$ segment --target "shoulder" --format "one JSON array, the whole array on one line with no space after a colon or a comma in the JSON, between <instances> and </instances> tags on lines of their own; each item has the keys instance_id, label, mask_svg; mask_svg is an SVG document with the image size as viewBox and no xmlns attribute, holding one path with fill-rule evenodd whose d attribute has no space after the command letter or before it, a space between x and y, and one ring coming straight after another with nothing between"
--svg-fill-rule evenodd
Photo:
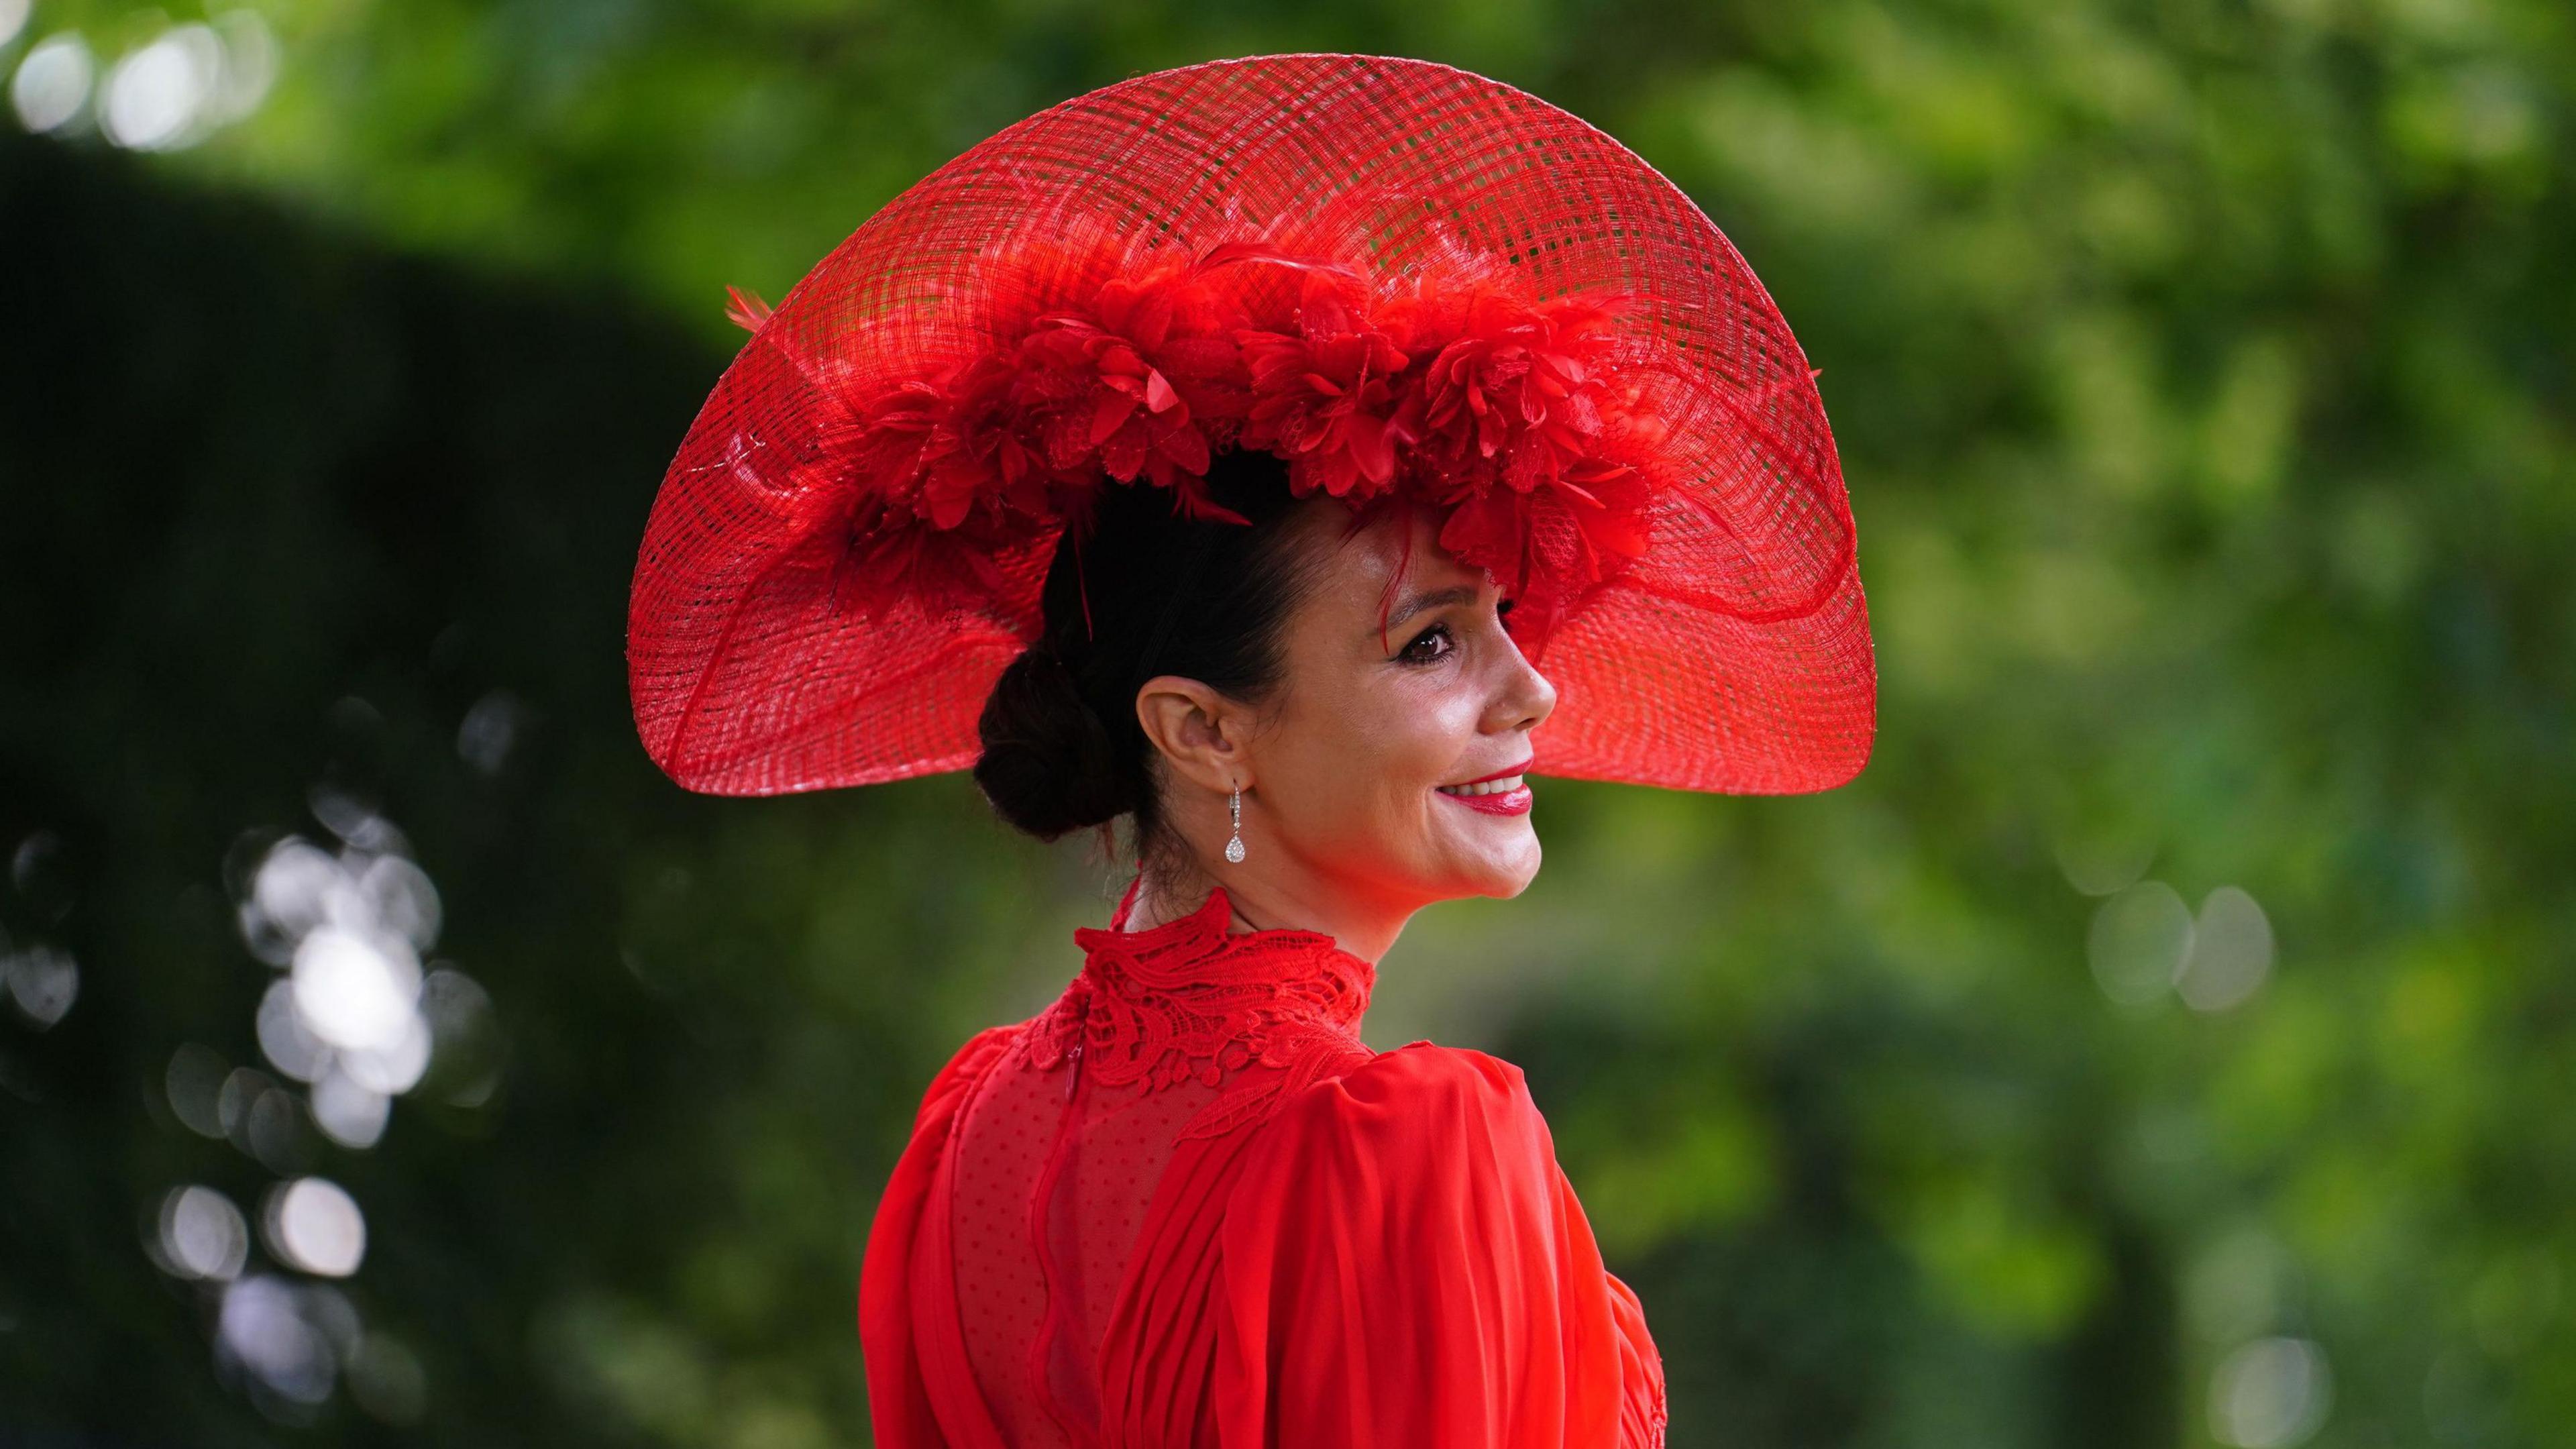
<instances>
[{"instance_id":1,"label":"shoulder","mask_svg":"<svg viewBox=\"0 0 2576 1449\"><path fill-rule=\"evenodd\" d=\"M1269 1193L1299 1200L1334 1199L1347 1211L1406 1213L1469 1200L1534 1206L1551 1192L1557 1172L1552 1140L1518 1066L1482 1052L1419 1042L1372 1057L1347 1072L1310 1085L1291 1096L1249 1145L1250 1160L1234 1204L1257 1220L1265 1211L1246 1200Z\"/></svg>"},{"instance_id":2,"label":"shoulder","mask_svg":"<svg viewBox=\"0 0 2576 1449\"><path fill-rule=\"evenodd\" d=\"M1333 1122L1348 1131L1418 1131L1426 1127L1474 1122L1545 1129L1520 1067L1484 1052L1419 1041L1375 1055L1348 1071L1308 1087L1282 1105L1280 1116L1300 1118L1310 1127Z\"/></svg>"},{"instance_id":3,"label":"shoulder","mask_svg":"<svg viewBox=\"0 0 2576 1449\"><path fill-rule=\"evenodd\" d=\"M1525 1078L1519 1066L1479 1050L1441 1045L1419 1039L1403 1047L1376 1054L1340 1079L1363 1078L1355 1085L1364 1090L1391 1093L1445 1095L1527 1097Z\"/></svg>"},{"instance_id":4,"label":"shoulder","mask_svg":"<svg viewBox=\"0 0 2576 1449\"><path fill-rule=\"evenodd\" d=\"M1012 1049L1030 1024L1022 1022L986 1028L968 1039L934 1077L925 1091L915 1122L915 1130L955 1111L984 1075Z\"/></svg>"}]
</instances>

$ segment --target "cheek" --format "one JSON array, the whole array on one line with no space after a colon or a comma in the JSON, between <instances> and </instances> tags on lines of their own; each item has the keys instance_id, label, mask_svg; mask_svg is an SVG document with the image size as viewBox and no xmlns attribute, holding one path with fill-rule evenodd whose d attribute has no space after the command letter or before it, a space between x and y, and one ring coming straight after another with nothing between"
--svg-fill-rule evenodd
<instances>
[{"instance_id":1,"label":"cheek","mask_svg":"<svg viewBox=\"0 0 2576 1449\"><path fill-rule=\"evenodd\" d=\"M1420 835L1432 807L1431 788L1457 774L1478 718L1474 703L1447 692L1389 690L1344 699L1289 722L1299 735L1288 782L1302 822L1320 839L1339 839L1401 850L1409 837Z\"/></svg>"}]
</instances>

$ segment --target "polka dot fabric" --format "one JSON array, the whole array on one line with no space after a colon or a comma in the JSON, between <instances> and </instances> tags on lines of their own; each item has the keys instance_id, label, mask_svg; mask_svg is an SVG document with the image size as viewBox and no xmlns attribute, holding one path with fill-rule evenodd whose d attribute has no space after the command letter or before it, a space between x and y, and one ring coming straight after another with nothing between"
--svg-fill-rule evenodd
<instances>
[{"instance_id":1,"label":"polka dot fabric","mask_svg":"<svg viewBox=\"0 0 2576 1449\"><path fill-rule=\"evenodd\" d=\"M956 532L973 550L944 564L965 584L941 592L884 593L852 564L867 500L849 442L882 400L949 374L1024 333L1035 311L1099 278L1068 273L1106 241L1188 255L1252 232L1293 255L1331 258L1388 280L1429 275L1463 254L1534 299L1622 298L1608 342L1618 393L1654 430L1640 462L1657 484L1642 511L1642 552L1553 610L1531 656L1558 688L1558 709L1533 739L1537 773L1733 793L1797 793L1843 784L1865 764L1875 731L1875 669L1845 484L1808 361L1748 265L1688 197L1612 138L1561 110L1494 81L1430 62L1352 55L1280 55L1217 62L1135 77L1024 119L944 165L873 215L765 315L684 439L653 506L630 595L629 668L638 731L653 760L688 789L747 796L861 784L970 767L978 752L976 721L993 680L1039 630L1038 597L1061 525ZM1529 546L1568 547L1561 510Z\"/></svg>"}]
</instances>

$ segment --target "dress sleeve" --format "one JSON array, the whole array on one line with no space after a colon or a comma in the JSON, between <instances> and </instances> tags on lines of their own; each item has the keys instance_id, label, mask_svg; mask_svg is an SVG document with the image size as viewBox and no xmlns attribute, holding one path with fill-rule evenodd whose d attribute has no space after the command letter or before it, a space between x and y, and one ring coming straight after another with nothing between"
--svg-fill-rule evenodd
<instances>
[{"instance_id":1,"label":"dress sleeve","mask_svg":"<svg viewBox=\"0 0 2576 1449\"><path fill-rule=\"evenodd\" d=\"M915 1246L925 1228L936 1232L941 1222L924 1223L926 1207L957 1116L979 1079L1015 1040L1021 1025L988 1028L970 1039L930 1082L916 1116L912 1134L890 1177L871 1226L862 1266L858 1316L875 1442L889 1447L944 1444L931 1403L910 1289Z\"/></svg>"},{"instance_id":2,"label":"dress sleeve","mask_svg":"<svg viewBox=\"0 0 2576 1449\"><path fill-rule=\"evenodd\" d=\"M1231 1195L1221 1236L1223 1290L1214 1404L1222 1449L1661 1449L1665 1415L1663 1372L1635 1295L1605 1269L1587 1220L1555 1158L1551 1137L1518 1069L1486 1054L1416 1043L1302 1092L1259 1132Z\"/></svg>"}]
</instances>

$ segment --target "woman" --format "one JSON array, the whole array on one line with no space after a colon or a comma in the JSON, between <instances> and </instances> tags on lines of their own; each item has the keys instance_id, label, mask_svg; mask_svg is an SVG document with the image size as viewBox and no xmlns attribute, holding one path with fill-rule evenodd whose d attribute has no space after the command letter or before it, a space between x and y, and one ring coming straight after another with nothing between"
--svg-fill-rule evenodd
<instances>
[{"instance_id":1,"label":"woman","mask_svg":"<svg viewBox=\"0 0 2576 1449\"><path fill-rule=\"evenodd\" d=\"M891 202L771 312L741 303L752 337L686 440L657 501L636 580L629 651L640 732L657 762L691 788L756 795L967 768L1001 818L1043 840L1127 818L1139 870L1106 926L1077 929L1080 970L1045 1012L975 1036L933 1080L870 1232L859 1309L877 1443L888 1446L1630 1446L1663 1442L1663 1374L1636 1296L1607 1271L1519 1072L1489 1055L1419 1043L1377 1054L1357 1035L1378 965L1414 911L1439 899L1518 895L1540 864L1527 772L1746 793L1827 789L1861 768L1873 731L1874 677L1848 507L1810 372L1758 283L1698 210L1617 143L1540 101L1447 67L1370 57L1288 56L1215 63L1128 80L1012 126Z\"/></svg>"}]
</instances>

